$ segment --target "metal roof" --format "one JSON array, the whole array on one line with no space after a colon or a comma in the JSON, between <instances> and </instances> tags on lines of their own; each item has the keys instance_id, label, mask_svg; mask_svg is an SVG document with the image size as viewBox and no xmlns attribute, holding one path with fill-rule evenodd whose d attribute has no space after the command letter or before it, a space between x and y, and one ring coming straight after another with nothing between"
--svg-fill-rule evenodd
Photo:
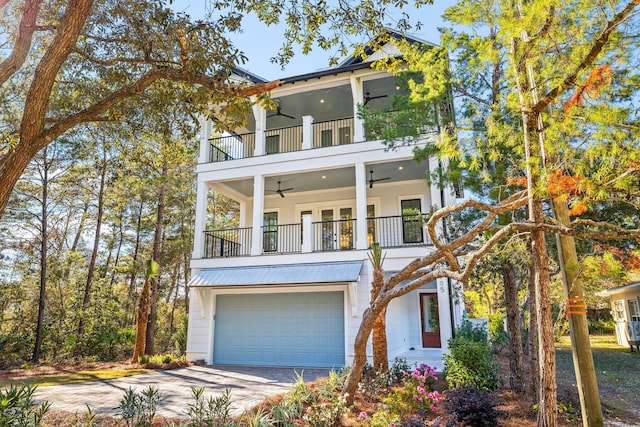
<instances>
[{"instance_id":1,"label":"metal roof","mask_svg":"<svg viewBox=\"0 0 640 427\"><path fill-rule=\"evenodd\" d=\"M640 282L636 282L614 288L610 288L596 293L596 295L601 296L610 296L618 293L623 292L636 287L640 286Z\"/></svg>"},{"instance_id":2,"label":"metal roof","mask_svg":"<svg viewBox=\"0 0 640 427\"><path fill-rule=\"evenodd\" d=\"M357 282L364 261L346 261L344 262L310 263L298 264L237 267L206 268L201 270L189 281L188 286L197 287L212 287L236 285L269 285L350 282Z\"/></svg>"}]
</instances>

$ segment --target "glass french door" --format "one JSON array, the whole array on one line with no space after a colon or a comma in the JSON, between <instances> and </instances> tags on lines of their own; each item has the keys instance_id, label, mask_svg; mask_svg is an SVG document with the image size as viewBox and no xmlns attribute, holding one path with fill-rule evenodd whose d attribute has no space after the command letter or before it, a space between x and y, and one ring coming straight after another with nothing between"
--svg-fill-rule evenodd
<instances>
[{"instance_id":1,"label":"glass french door","mask_svg":"<svg viewBox=\"0 0 640 427\"><path fill-rule=\"evenodd\" d=\"M403 244L420 243L424 242L423 233L423 225L421 211L421 203L420 199L409 199L401 201L402 218Z\"/></svg>"},{"instance_id":2,"label":"glass french door","mask_svg":"<svg viewBox=\"0 0 640 427\"><path fill-rule=\"evenodd\" d=\"M263 218L263 252L276 252L278 248L278 212L265 212Z\"/></svg>"},{"instance_id":3,"label":"glass french door","mask_svg":"<svg viewBox=\"0 0 640 427\"><path fill-rule=\"evenodd\" d=\"M439 316L437 294L433 293L420 293L420 300L421 323L422 337L422 344L424 348L440 348L441 346L439 322Z\"/></svg>"},{"instance_id":4,"label":"glass french door","mask_svg":"<svg viewBox=\"0 0 640 427\"><path fill-rule=\"evenodd\" d=\"M352 207L343 207L339 208L324 208L320 210L320 214L321 222L320 226L321 230L320 241L321 250L325 251L354 249L354 241L353 212Z\"/></svg>"}]
</instances>

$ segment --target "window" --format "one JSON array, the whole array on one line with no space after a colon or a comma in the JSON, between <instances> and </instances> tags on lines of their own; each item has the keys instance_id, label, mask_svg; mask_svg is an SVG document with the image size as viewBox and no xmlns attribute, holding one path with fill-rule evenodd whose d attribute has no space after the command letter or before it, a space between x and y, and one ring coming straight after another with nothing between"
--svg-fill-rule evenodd
<instances>
[{"instance_id":1,"label":"window","mask_svg":"<svg viewBox=\"0 0 640 427\"><path fill-rule=\"evenodd\" d=\"M620 321L624 321L625 319L624 307L623 300L616 300L614 303L614 312L615 320Z\"/></svg>"},{"instance_id":2,"label":"window","mask_svg":"<svg viewBox=\"0 0 640 427\"><path fill-rule=\"evenodd\" d=\"M279 153L280 151L280 145L279 143L280 135L269 135L271 136L266 136L265 140L265 144L266 154L270 154Z\"/></svg>"},{"instance_id":3,"label":"window","mask_svg":"<svg viewBox=\"0 0 640 427\"><path fill-rule=\"evenodd\" d=\"M353 249L353 232L352 209L350 208L340 208L339 212L340 218L340 249Z\"/></svg>"},{"instance_id":4,"label":"window","mask_svg":"<svg viewBox=\"0 0 640 427\"><path fill-rule=\"evenodd\" d=\"M339 144L341 145L350 144L351 142L351 130L350 126L345 126L347 127L340 127L338 131L339 131Z\"/></svg>"},{"instance_id":5,"label":"window","mask_svg":"<svg viewBox=\"0 0 640 427\"><path fill-rule=\"evenodd\" d=\"M629 315L630 321L640 321L640 311L638 301L637 299L631 299L633 300L628 300L629 311Z\"/></svg>"},{"instance_id":6,"label":"window","mask_svg":"<svg viewBox=\"0 0 640 427\"><path fill-rule=\"evenodd\" d=\"M367 237L369 247L372 243L377 242L376 237L376 231L375 210L375 205L367 205Z\"/></svg>"},{"instance_id":7,"label":"window","mask_svg":"<svg viewBox=\"0 0 640 427\"><path fill-rule=\"evenodd\" d=\"M423 227L421 211L421 204L420 199L408 199L401 201L403 235L403 243L407 244L414 243L423 243Z\"/></svg>"},{"instance_id":8,"label":"window","mask_svg":"<svg viewBox=\"0 0 640 427\"><path fill-rule=\"evenodd\" d=\"M278 224L278 212L265 212L263 218L263 252L276 252L278 240L277 236Z\"/></svg>"},{"instance_id":9,"label":"window","mask_svg":"<svg viewBox=\"0 0 640 427\"><path fill-rule=\"evenodd\" d=\"M332 131L331 129L321 130L321 147L329 147L333 145L333 138Z\"/></svg>"}]
</instances>

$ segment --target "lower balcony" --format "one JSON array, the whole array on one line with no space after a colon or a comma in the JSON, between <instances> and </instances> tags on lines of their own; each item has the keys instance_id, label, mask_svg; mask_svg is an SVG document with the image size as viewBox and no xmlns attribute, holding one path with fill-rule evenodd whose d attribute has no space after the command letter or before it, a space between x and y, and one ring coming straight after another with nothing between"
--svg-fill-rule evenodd
<instances>
[{"instance_id":1,"label":"lower balcony","mask_svg":"<svg viewBox=\"0 0 640 427\"><path fill-rule=\"evenodd\" d=\"M264 226L260 231L262 235L260 253L265 254L286 254L351 250L356 249L356 219L312 222L309 230L304 229L303 223ZM401 216L371 217L366 219L367 239L368 244L378 242L382 248L393 248L409 246L426 246L430 244L424 225L428 217L427 213ZM204 258L238 257L252 255L251 245L253 229L249 227L212 230L204 231Z\"/></svg>"}]
</instances>

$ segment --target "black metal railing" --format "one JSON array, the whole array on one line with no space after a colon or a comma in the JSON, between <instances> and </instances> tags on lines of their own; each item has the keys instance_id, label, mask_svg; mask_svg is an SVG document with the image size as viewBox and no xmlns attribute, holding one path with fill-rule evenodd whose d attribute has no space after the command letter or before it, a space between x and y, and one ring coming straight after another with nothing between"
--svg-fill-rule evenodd
<instances>
[{"instance_id":1,"label":"black metal railing","mask_svg":"<svg viewBox=\"0 0 640 427\"><path fill-rule=\"evenodd\" d=\"M429 216L428 214L411 214L413 215L392 216L367 218L367 224L368 238L369 242L378 242L382 248L409 246L418 246L431 244L428 237L425 226Z\"/></svg>"},{"instance_id":2,"label":"black metal railing","mask_svg":"<svg viewBox=\"0 0 640 427\"><path fill-rule=\"evenodd\" d=\"M314 148L327 147L337 145L351 144L353 141L354 125L354 121L353 117L334 120L318 122L314 122L312 126L313 136L313 144Z\"/></svg>"},{"instance_id":3,"label":"black metal railing","mask_svg":"<svg viewBox=\"0 0 640 427\"><path fill-rule=\"evenodd\" d=\"M356 219L346 219L344 220L327 221L317 222L313 222L314 244L313 251L326 251L349 250L355 248L355 229Z\"/></svg>"},{"instance_id":4,"label":"black metal railing","mask_svg":"<svg viewBox=\"0 0 640 427\"><path fill-rule=\"evenodd\" d=\"M302 125L295 126L287 127L265 130L265 154L271 154L298 151L302 150L302 142L303 138L302 131Z\"/></svg>"},{"instance_id":5,"label":"black metal railing","mask_svg":"<svg viewBox=\"0 0 640 427\"><path fill-rule=\"evenodd\" d=\"M296 224L291 224L272 226L268 226L262 227L263 237L263 253L300 253L302 250L302 226L301 222Z\"/></svg>"},{"instance_id":6,"label":"black metal railing","mask_svg":"<svg viewBox=\"0 0 640 427\"><path fill-rule=\"evenodd\" d=\"M211 148L210 153L210 162L218 162L249 157L252 157L255 149L255 133L247 133L245 134L236 134L227 136L212 138L210 140L210 144Z\"/></svg>"},{"instance_id":7,"label":"black metal railing","mask_svg":"<svg viewBox=\"0 0 640 427\"><path fill-rule=\"evenodd\" d=\"M205 243L204 258L210 258L227 257L246 256L251 254L251 240L252 228L247 228L241 228L214 230L205 231Z\"/></svg>"}]
</instances>

